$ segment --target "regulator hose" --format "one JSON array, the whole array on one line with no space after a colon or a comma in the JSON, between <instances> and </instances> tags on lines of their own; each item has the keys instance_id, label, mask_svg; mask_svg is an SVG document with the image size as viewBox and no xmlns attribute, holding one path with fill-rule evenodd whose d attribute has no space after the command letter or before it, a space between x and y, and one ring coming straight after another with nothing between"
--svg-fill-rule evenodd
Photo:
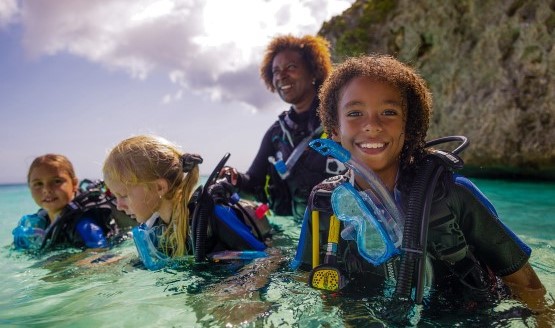
<instances>
[{"instance_id":1,"label":"regulator hose","mask_svg":"<svg viewBox=\"0 0 555 328\"><path fill-rule=\"evenodd\" d=\"M432 150L422 161L422 165L412 186L409 197L403 235L402 253L401 260L395 293L396 298L400 300L410 300L413 284L414 271L418 264L418 280L416 284L415 303L422 304L425 273L426 250L429 216L435 189L439 178L445 170L460 169L463 165L462 160L456 155L466 148L469 140L463 136L450 136L433 140L427 143L426 147L432 146L447 142L457 141L462 143L450 153L439 150Z\"/></svg>"},{"instance_id":2,"label":"regulator hose","mask_svg":"<svg viewBox=\"0 0 555 328\"><path fill-rule=\"evenodd\" d=\"M208 223L211 215L214 209L214 202L208 191L209 187L216 182L219 173L226 163L230 156L230 153L226 153L217 165L206 181L205 185L200 187L199 194L193 214L192 222L193 242L194 256L195 262L201 262L206 260L206 246Z\"/></svg>"}]
</instances>

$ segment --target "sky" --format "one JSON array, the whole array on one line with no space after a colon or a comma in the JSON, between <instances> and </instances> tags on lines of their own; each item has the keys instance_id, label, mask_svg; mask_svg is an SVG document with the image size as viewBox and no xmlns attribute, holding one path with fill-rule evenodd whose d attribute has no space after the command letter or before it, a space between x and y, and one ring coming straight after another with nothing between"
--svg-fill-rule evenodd
<instances>
[{"instance_id":1,"label":"sky","mask_svg":"<svg viewBox=\"0 0 555 328\"><path fill-rule=\"evenodd\" d=\"M244 172L248 168L258 149L263 135L279 113L289 108L277 95L267 90L259 76L259 65L266 45L276 35L291 34L295 35L316 34L324 21L343 13L355 0L98 0L0 0L0 184L25 182L29 165L35 157L48 153L64 154L73 162L78 178L101 179L102 163L109 150L120 141L133 135L152 134L161 136L179 145L183 151L202 154L201 174L209 174L226 152L231 154L228 164Z\"/></svg>"}]
</instances>

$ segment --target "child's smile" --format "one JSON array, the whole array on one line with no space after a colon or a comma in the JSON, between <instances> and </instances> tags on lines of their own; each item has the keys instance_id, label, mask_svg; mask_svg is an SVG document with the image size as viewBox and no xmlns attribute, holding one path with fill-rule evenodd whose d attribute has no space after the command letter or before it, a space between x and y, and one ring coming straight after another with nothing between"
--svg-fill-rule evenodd
<instances>
[{"instance_id":1,"label":"child's smile","mask_svg":"<svg viewBox=\"0 0 555 328\"><path fill-rule=\"evenodd\" d=\"M65 171L59 168L47 165L42 165L33 169L30 175L29 185L33 199L39 206L47 211L51 220L54 220L66 205L72 200L77 189L77 182L72 179Z\"/></svg>"}]
</instances>

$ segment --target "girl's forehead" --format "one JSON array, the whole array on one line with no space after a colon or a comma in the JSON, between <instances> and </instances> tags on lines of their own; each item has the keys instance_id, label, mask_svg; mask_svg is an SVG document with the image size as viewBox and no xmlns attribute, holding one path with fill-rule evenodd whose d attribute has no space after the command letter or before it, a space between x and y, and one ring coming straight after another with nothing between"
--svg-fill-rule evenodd
<instances>
[{"instance_id":1,"label":"girl's forehead","mask_svg":"<svg viewBox=\"0 0 555 328\"><path fill-rule=\"evenodd\" d=\"M32 180L33 177L37 178L57 176L71 177L70 176L69 172L65 169L58 166L46 164L42 164L32 168L30 176Z\"/></svg>"}]
</instances>

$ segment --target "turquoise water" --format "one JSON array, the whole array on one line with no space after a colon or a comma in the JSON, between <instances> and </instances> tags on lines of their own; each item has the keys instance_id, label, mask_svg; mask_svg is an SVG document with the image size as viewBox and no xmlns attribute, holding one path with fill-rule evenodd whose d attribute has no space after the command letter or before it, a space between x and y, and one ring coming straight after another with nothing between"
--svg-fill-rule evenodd
<instances>
[{"instance_id":1,"label":"turquoise water","mask_svg":"<svg viewBox=\"0 0 555 328\"><path fill-rule=\"evenodd\" d=\"M136 267L136 254L131 239L108 252L121 259L115 263L92 267L86 265L96 254L76 252L61 252L40 258L34 258L11 250L11 231L22 214L36 211L36 207L25 185L0 186L0 326L52 327L146 327L151 326L174 327L221 327L235 325L253 327L347 327L382 326L372 317L384 305L381 298L352 297L337 297L306 287L306 276L289 270L287 264L292 257L299 233L300 227L287 217L273 217L272 222L282 230L275 238L275 245L282 251L283 261L254 262L243 268L237 265L206 265L184 264L181 268L150 272ZM495 205L504 222L527 243L533 248L531 263L550 293L555 295L555 253L553 242L555 235L555 184L481 180L473 180ZM424 311L419 326L429 327L465 327L469 326L524 327L531 319L509 318L480 318L457 315L427 316ZM509 301L496 307L501 311L512 306Z\"/></svg>"}]
</instances>

